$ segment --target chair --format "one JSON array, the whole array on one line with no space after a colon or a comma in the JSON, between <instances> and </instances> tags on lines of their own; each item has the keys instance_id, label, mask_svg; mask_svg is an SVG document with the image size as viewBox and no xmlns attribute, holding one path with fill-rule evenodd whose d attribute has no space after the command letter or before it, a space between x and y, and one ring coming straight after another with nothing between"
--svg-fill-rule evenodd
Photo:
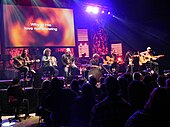
<instances>
[{"instance_id":1,"label":"chair","mask_svg":"<svg viewBox=\"0 0 170 127\"><path fill-rule=\"evenodd\" d=\"M8 113L15 115L15 117L9 118L8 117L9 122L16 121L17 121L21 122L21 118L23 117L19 117L19 113L20 115L23 111L25 114L26 115L22 118L26 119L29 115L29 100L24 98L24 91L17 85L18 86L14 85L14 86L12 85L8 87L7 92L7 100L8 98L7 102L8 100L9 110L10 112Z\"/></svg>"}]
</instances>

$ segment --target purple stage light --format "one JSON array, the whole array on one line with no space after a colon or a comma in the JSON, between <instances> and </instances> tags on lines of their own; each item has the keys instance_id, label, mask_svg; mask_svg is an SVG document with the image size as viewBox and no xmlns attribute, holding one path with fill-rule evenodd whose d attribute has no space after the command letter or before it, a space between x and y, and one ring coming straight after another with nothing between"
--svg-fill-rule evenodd
<instances>
[{"instance_id":1,"label":"purple stage light","mask_svg":"<svg viewBox=\"0 0 170 127\"><path fill-rule=\"evenodd\" d=\"M90 12L88 13L92 12L93 8L92 6L87 6L86 11L86 12Z\"/></svg>"},{"instance_id":2,"label":"purple stage light","mask_svg":"<svg viewBox=\"0 0 170 127\"><path fill-rule=\"evenodd\" d=\"M93 7L92 12L93 14L97 14L99 12L99 8L97 7Z\"/></svg>"}]
</instances>

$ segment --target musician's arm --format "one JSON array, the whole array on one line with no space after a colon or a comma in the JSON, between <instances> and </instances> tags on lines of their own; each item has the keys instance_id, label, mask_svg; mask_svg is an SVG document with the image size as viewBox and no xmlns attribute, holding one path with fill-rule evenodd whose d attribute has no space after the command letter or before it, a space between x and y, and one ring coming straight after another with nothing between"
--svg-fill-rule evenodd
<instances>
[{"instance_id":1,"label":"musician's arm","mask_svg":"<svg viewBox=\"0 0 170 127\"><path fill-rule=\"evenodd\" d=\"M61 59L62 64L65 66L68 64L65 62L65 56L63 55Z\"/></svg>"},{"instance_id":2,"label":"musician's arm","mask_svg":"<svg viewBox=\"0 0 170 127\"><path fill-rule=\"evenodd\" d=\"M43 62L47 62L50 61L50 58L49 58L45 56L43 56L42 59Z\"/></svg>"},{"instance_id":3,"label":"musician's arm","mask_svg":"<svg viewBox=\"0 0 170 127\"><path fill-rule=\"evenodd\" d=\"M147 54L144 52L140 52L139 55L144 56Z\"/></svg>"}]
</instances>

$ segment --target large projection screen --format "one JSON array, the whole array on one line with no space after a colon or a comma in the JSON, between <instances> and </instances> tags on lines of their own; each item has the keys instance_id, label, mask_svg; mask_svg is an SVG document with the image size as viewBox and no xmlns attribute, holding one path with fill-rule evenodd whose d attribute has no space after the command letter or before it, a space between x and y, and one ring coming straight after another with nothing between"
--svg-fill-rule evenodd
<instances>
[{"instance_id":1,"label":"large projection screen","mask_svg":"<svg viewBox=\"0 0 170 127\"><path fill-rule=\"evenodd\" d=\"M72 9L58 8L41 7L35 6L29 6L9 5L3 5L4 33L4 39L5 47L38 47L49 46L62 47L75 46L75 35L74 20L73 11Z\"/></svg>"}]
</instances>

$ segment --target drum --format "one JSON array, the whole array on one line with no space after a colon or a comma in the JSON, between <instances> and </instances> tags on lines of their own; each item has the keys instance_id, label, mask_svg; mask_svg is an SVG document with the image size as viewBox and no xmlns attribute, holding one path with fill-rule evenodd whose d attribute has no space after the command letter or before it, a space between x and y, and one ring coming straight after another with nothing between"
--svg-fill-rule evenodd
<instances>
[{"instance_id":1,"label":"drum","mask_svg":"<svg viewBox=\"0 0 170 127\"><path fill-rule=\"evenodd\" d=\"M100 79L100 78L102 75L102 71L98 68L94 68L90 70L89 69L88 76L88 77L93 76L97 79L98 83Z\"/></svg>"}]
</instances>

